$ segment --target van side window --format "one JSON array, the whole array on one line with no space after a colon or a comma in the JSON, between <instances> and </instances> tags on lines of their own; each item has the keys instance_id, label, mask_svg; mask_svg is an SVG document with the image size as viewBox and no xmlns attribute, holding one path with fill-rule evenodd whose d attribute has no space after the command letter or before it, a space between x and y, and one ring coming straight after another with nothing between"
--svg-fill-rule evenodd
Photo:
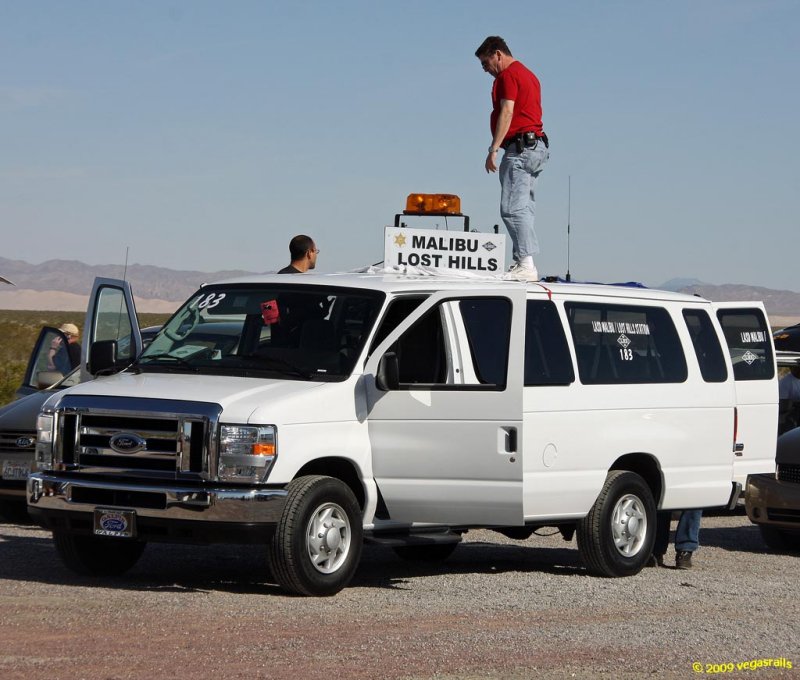
<instances>
[{"instance_id":1,"label":"van side window","mask_svg":"<svg viewBox=\"0 0 800 680\"><path fill-rule=\"evenodd\" d=\"M676 383L685 381L688 374L682 347L675 327L667 310L657 307L596 304L592 303L565 303L575 348L580 379L583 384L615 384Z\"/></svg>"},{"instance_id":2,"label":"van side window","mask_svg":"<svg viewBox=\"0 0 800 680\"><path fill-rule=\"evenodd\" d=\"M402 334L388 350L397 354L400 389L505 389L507 377L512 311L509 299L476 297L443 301L427 312Z\"/></svg>"},{"instance_id":3,"label":"van side window","mask_svg":"<svg viewBox=\"0 0 800 680\"><path fill-rule=\"evenodd\" d=\"M710 317L704 310L692 309L683 309L683 315L698 361L702 376L705 382L726 382L728 374L722 349Z\"/></svg>"},{"instance_id":4,"label":"van side window","mask_svg":"<svg viewBox=\"0 0 800 680\"><path fill-rule=\"evenodd\" d=\"M466 331L474 370L478 384L488 384L504 388L506 383L512 308L509 300L504 298L482 298L462 300L458 304Z\"/></svg>"},{"instance_id":5,"label":"van side window","mask_svg":"<svg viewBox=\"0 0 800 680\"><path fill-rule=\"evenodd\" d=\"M555 305L551 302L528 300L526 310L525 351L524 386L553 385L565 385L574 382L575 376L564 330Z\"/></svg>"},{"instance_id":6,"label":"van side window","mask_svg":"<svg viewBox=\"0 0 800 680\"><path fill-rule=\"evenodd\" d=\"M405 319L424 301L425 297L401 297L391 301L370 346L369 353L370 355L378 345Z\"/></svg>"},{"instance_id":7,"label":"van side window","mask_svg":"<svg viewBox=\"0 0 800 680\"><path fill-rule=\"evenodd\" d=\"M723 330L733 367L735 380L768 380L774 378L774 366L769 329L763 314L760 309L718 309L717 315Z\"/></svg>"}]
</instances>

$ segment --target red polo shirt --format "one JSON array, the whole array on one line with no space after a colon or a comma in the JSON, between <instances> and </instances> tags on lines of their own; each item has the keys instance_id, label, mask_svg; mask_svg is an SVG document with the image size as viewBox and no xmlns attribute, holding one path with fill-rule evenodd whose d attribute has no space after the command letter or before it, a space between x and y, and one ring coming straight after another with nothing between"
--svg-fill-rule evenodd
<instances>
[{"instance_id":1,"label":"red polo shirt","mask_svg":"<svg viewBox=\"0 0 800 680\"><path fill-rule=\"evenodd\" d=\"M490 118L491 134L494 134L502 100L513 100L515 103L510 127L505 139L509 139L519 133L533 131L538 135L542 135L542 115L540 82L533 72L528 69L519 61L514 61L495 78L492 91L493 110Z\"/></svg>"}]
</instances>

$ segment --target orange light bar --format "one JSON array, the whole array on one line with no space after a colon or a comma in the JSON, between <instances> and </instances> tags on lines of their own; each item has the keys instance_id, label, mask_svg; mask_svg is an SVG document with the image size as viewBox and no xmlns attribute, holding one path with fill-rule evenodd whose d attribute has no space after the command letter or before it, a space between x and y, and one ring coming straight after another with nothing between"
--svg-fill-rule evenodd
<instances>
[{"instance_id":1,"label":"orange light bar","mask_svg":"<svg viewBox=\"0 0 800 680\"><path fill-rule=\"evenodd\" d=\"M450 215L461 216L460 196L448 194L411 194L407 197L406 208L403 214L430 215Z\"/></svg>"},{"instance_id":2,"label":"orange light bar","mask_svg":"<svg viewBox=\"0 0 800 680\"><path fill-rule=\"evenodd\" d=\"M258 443L252 445L252 455L275 456L275 443Z\"/></svg>"}]
</instances>

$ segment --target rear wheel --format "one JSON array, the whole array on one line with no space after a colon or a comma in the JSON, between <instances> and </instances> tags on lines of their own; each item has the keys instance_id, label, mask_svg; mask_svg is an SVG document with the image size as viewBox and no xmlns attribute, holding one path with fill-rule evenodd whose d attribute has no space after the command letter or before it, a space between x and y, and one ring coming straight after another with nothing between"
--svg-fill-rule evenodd
<instances>
[{"instance_id":1,"label":"rear wheel","mask_svg":"<svg viewBox=\"0 0 800 680\"><path fill-rule=\"evenodd\" d=\"M353 493L347 485L335 478L314 475L297 478L289 484L286 503L268 551L268 562L274 577L283 589L297 594L321 596L335 594L347 585L354 575L360 559L363 532L361 510Z\"/></svg>"},{"instance_id":2,"label":"rear wheel","mask_svg":"<svg viewBox=\"0 0 800 680\"><path fill-rule=\"evenodd\" d=\"M66 566L80 575L100 577L117 576L124 573L134 566L141 556L146 546L146 542L91 536L74 535L64 532L54 532L53 536L57 552Z\"/></svg>"},{"instance_id":3,"label":"rear wheel","mask_svg":"<svg viewBox=\"0 0 800 680\"><path fill-rule=\"evenodd\" d=\"M758 525L762 538L769 548L778 551L785 551L796 552L800 551L800 534L787 531L768 525Z\"/></svg>"},{"instance_id":4,"label":"rear wheel","mask_svg":"<svg viewBox=\"0 0 800 680\"><path fill-rule=\"evenodd\" d=\"M638 573L646 563L651 553L655 537L655 522L656 508L650 489L640 476L632 472L615 470L608 473L605 483L595 503L587 516L577 524L577 540L582 559L591 573L602 576L617 577L632 575Z\"/></svg>"}]
</instances>

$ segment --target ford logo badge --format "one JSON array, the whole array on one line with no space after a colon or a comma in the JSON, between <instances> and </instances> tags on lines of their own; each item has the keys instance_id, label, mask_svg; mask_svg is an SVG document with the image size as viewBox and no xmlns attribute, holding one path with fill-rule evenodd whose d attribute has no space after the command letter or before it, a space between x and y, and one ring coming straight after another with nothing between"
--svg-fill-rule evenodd
<instances>
[{"instance_id":1,"label":"ford logo badge","mask_svg":"<svg viewBox=\"0 0 800 680\"><path fill-rule=\"evenodd\" d=\"M132 454L146 449L146 440L137 434L127 433L119 433L112 436L109 441L110 447L116 452L124 454Z\"/></svg>"},{"instance_id":2,"label":"ford logo badge","mask_svg":"<svg viewBox=\"0 0 800 680\"><path fill-rule=\"evenodd\" d=\"M118 533L125 531L128 527L128 523L124 517L118 513L108 513L103 516L100 521L100 525L103 530L111 532Z\"/></svg>"},{"instance_id":3,"label":"ford logo badge","mask_svg":"<svg viewBox=\"0 0 800 680\"><path fill-rule=\"evenodd\" d=\"M33 444L33 439L29 437L19 437L15 443L16 447L21 448L30 448Z\"/></svg>"}]
</instances>

